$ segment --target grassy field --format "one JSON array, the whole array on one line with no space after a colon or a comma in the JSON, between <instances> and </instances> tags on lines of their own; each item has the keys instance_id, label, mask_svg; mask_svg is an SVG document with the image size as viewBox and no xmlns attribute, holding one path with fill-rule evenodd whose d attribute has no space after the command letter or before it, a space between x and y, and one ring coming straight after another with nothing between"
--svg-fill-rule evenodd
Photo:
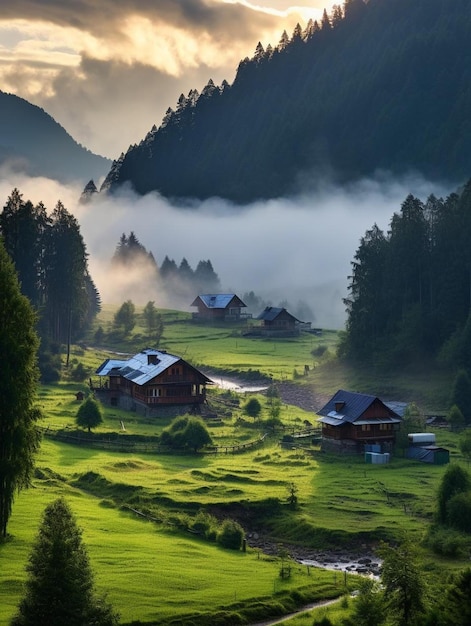
<instances>
[{"instance_id":1,"label":"grassy field","mask_svg":"<svg viewBox=\"0 0 471 626\"><path fill-rule=\"evenodd\" d=\"M58 495L65 495L84 531L83 537L89 551L99 590L106 593L125 623L169 624L172 619L200 624L236 624L242 612L249 621L260 621L265 614L287 613L298 604L344 593L339 577L320 570L309 576L305 568L294 564L291 579L280 579L280 558L264 556L250 546L250 534L257 531L276 545L283 543L307 549L346 546L359 548L379 539L395 539L405 530L419 543L434 514L437 489L445 468L394 458L390 465L366 465L361 458L341 458L323 454L309 439L301 449L283 449L278 435L266 438L264 446L242 454L185 455L121 453L63 444L45 437L42 442L33 489L22 492L15 501L9 528L10 539L0 545L0 626L8 623L21 597L27 559L44 507ZM326 395L341 387L379 394L387 388L392 397L413 400L427 407L442 406L448 383L446 375L418 373L415 379L410 371L393 378L372 375L340 365L334 357L337 333L331 332L278 341L243 338L235 328L198 326L189 321L189 314L164 312L165 331L160 346L196 364L227 374L263 375L278 380L293 380ZM93 346L93 332L82 347L73 346L69 374L80 362L90 374L114 352L133 353L152 343L138 324L131 338L116 337L111 328L113 308L106 307L97 322L107 333L108 349ZM188 523L199 510L240 519L249 534L247 553L224 550L187 532ZM67 374L59 384L40 387L38 401L45 416L40 425L51 430L74 428L78 405L75 394L87 388L86 381L74 383ZM244 396L214 391L209 394L215 404L223 398L229 404L220 423L208 426L215 445L230 445L259 437L261 427L243 414ZM104 407L104 423L97 431L103 434L157 436L170 420L147 418L112 407ZM284 404L279 417L288 428L300 427L306 419L315 424L315 414ZM450 449L452 461L463 463L456 434L438 430L437 443ZM458 567L460 563L442 561L423 552L430 573ZM294 510L287 505L288 485L295 484L300 505ZM270 415L266 397L259 395L263 408L261 422ZM295 626L312 623L313 617L300 616ZM306 364L310 366L308 376L300 376ZM145 512L154 522L132 511Z\"/></svg>"}]
</instances>

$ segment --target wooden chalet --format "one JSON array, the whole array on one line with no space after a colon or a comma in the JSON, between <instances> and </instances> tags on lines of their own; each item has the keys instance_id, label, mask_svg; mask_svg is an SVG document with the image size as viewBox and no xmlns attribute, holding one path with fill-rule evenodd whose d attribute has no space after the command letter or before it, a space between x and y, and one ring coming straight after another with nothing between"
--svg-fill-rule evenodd
<instances>
[{"instance_id":1,"label":"wooden chalet","mask_svg":"<svg viewBox=\"0 0 471 626\"><path fill-rule=\"evenodd\" d=\"M402 421L400 415L389 406L377 397L370 395L341 390L340 389L318 413L322 417L318 420L322 425L322 448L331 451L361 453L368 450L368 446L380 447L381 452L391 452L395 439L395 435Z\"/></svg>"},{"instance_id":2,"label":"wooden chalet","mask_svg":"<svg viewBox=\"0 0 471 626\"><path fill-rule=\"evenodd\" d=\"M294 335L299 333L299 326L302 322L288 312L285 308L277 307L267 306L256 319L261 321L260 329L262 334L271 335L277 334Z\"/></svg>"},{"instance_id":3,"label":"wooden chalet","mask_svg":"<svg viewBox=\"0 0 471 626\"><path fill-rule=\"evenodd\" d=\"M242 311L243 308L246 308L246 304L235 294L201 294L190 304L198 309L197 313L193 313L193 318L204 321L218 320L223 321L235 321L244 320L252 317L251 315Z\"/></svg>"},{"instance_id":4,"label":"wooden chalet","mask_svg":"<svg viewBox=\"0 0 471 626\"><path fill-rule=\"evenodd\" d=\"M213 383L209 378L181 358L163 351L148 348L127 359L106 359L95 372L100 378L106 380L93 390L106 402L112 405L132 410L141 410L147 414L154 412L156 414L166 413L158 409L170 407L174 413L197 412L200 406L206 400L206 385ZM173 411L177 406L181 407L181 411Z\"/></svg>"}]
</instances>

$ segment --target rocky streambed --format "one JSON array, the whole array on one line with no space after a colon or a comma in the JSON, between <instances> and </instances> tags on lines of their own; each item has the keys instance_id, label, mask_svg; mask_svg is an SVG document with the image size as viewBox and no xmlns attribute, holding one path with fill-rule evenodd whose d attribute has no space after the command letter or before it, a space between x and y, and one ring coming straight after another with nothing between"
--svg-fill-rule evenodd
<instances>
[{"instance_id":1,"label":"rocky streambed","mask_svg":"<svg viewBox=\"0 0 471 626\"><path fill-rule=\"evenodd\" d=\"M265 554L273 556L279 556L281 547L288 554L291 559L303 565L328 569L335 571L360 574L370 576L379 577L381 572L381 562L373 553L370 547L366 545L359 546L358 552L342 550L321 550L317 551L304 547L296 546L285 544L275 544L265 539L255 532L252 532L247 534L247 543L251 548L258 549Z\"/></svg>"}]
</instances>

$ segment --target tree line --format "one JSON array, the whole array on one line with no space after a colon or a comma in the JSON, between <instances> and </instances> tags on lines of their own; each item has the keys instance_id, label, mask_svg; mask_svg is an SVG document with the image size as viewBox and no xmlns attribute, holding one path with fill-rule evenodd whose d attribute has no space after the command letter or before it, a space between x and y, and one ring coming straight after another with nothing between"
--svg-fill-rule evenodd
<instances>
[{"instance_id":1,"label":"tree line","mask_svg":"<svg viewBox=\"0 0 471 626\"><path fill-rule=\"evenodd\" d=\"M460 182L468 176L471 132L467 117L471 104L471 65L467 43L471 35L471 13L467 0L368 0L347 0L341 5L334 6L329 16L326 11L318 22L309 22L304 29L298 23L291 34L283 32L277 44L264 46L258 42L253 57L241 60L233 83L217 85L210 79L200 93L194 89L179 98L175 108L168 110L159 128L154 127L140 143L132 146L116 161L102 187L112 191L127 181L142 195L156 189L168 197L223 197L242 203L261 198L277 197L295 192L302 172L307 183L324 179L327 172L339 184L384 170L398 174L417 170L430 177Z\"/></svg>"},{"instance_id":2,"label":"tree line","mask_svg":"<svg viewBox=\"0 0 471 626\"><path fill-rule=\"evenodd\" d=\"M347 315L346 331L340 346L340 354L355 360L388 366L402 365L429 359L471 371L471 253L469 245L471 238L471 181L444 199L432 195L424 202L409 193L399 211L392 216L388 231L384 232L375 223L363 236L353 259L348 296L345 300Z\"/></svg>"},{"instance_id":3,"label":"tree line","mask_svg":"<svg viewBox=\"0 0 471 626\"><path fill-rule=\"evenodd\" d=\"M67 345L67 358L69 353L70 343L81 336L101 307L100 296L88 269L88 256L77 220L59 200L50 215L42 202L35 205L29 200L24 200L22 194L15 188L7 200L0 215L0 233L6 251L14 263L23 295L29 299L38 317L37 329L41 338L42 372L46 378L53 375L46 355L58 350L56 346Z\"/></svg>"},{"instance_id":4,"label":"tree line","mask_svg":"<svg viewBox=\"0 0 471 626\"><path fill-rule=\"evenodd\" d=\"M111 260L112 265L117 268L135 269L145 271L150 278L166 296L177 302L181 302L185 308L190 304L187 300L192 299L200 293L217 293L221 288L221 282L210 260L200 260L194 270L185 257L178 263L167 255L159 267L152 252L148 251L132 230L127 236L124 232L121 236Z\"/></svg>"}]
</instances>

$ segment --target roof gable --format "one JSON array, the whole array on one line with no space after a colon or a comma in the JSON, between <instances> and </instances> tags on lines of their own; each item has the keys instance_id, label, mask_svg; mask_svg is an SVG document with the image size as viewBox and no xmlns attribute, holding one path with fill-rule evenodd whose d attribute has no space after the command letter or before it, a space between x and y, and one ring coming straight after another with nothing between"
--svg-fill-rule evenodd
<instances>
[{"instance_id":1,"label":"roof gable","mask_svg":"<svg viewBox=\"0 0 471 626\"><path fill-rule=\"evenodd\" d=\"M190 306L197 306L201 302L207 309L226 309L231 305L239 307L246 307L245 303L235 294L200 294L193 302Z\"/></svg>"},{"instance_id":2,"label":"roof gable","mask_svg":"<svg viewBox=\"0 0 471 626\"><path fill-rule=\"evenodd\" d=\"M267 306L258 316L256 319L261 320L270 321L274 321L278 317L283 314L287 317L292 319L295 321L299 321L284 308L278 307Z\"/></svg>"},{"instance_id":3,"label":"roof gable","mask_svg":"<svg viewBox=\"0 0 471 626\"><path fill-rule=\"evenodd\" d=\"M103 362L96 371L96 374L102 376L120 376L133 382L138 385L143 385L162 373L177 362L183 360L179 357L166 352L150 348L147 348L128 359L109 359ZM188 363L188 367L192 367ZM203 374L199 373L205 378Z\"/></svg>"},{"instance_id":4,"label":"roof gable","mask_svg":"<svg viewBox=\"0 0 471 626\"><path fill-rule=\"evenodd\" d=\"M358 422L369 408L375 403L379 403L387 412L389 416L385 421L392 421L396 422L401 421L399 415L376 396L342 390L338 390L330 400L318 412L324 419L319 420L332 425L337 425Z\"/></svg>"}]
</instances>

